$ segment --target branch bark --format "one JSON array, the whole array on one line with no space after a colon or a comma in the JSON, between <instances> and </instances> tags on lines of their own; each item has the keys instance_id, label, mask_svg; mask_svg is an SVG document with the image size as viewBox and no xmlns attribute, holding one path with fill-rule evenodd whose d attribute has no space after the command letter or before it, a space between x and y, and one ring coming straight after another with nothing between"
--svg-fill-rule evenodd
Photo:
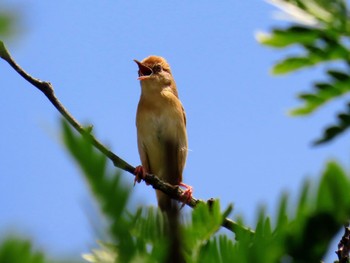
<instances>
[{"instance_id":1,"label":"branch bark","mask_svg":"<svg viewBox=\"0 0 350 263\"><path fill-rule=\"evenodd\" d=\"M350 246L350 230L349 223L348 223L344 225L344 234L342 238L338 244L338 249L336 252L337 255L339 260L339 263L347 263L349 262Z\"/></svg>"},{"instance_id":2,"label":"branch bark","mask_svg":"<svg viewBox=\"0 0 350 263\"><path fill-rule=\"evenodd\" d=\"M135 176L135 167L129 164L111 151L91 134L91 127L84 127L76 120L58 99L55 94L53 86L50 82L40 80L31 76L22 68L18 65L6 48L2 41L0 41L0 57L4 60L27 81L41 91L66 120L82 135L87 136L91 139L92 144L109 159L113 162L114 166L130 173ZM161 190L172 198L177 200L183 202L182 195L184 191L177 186L174 186L163 181L153 174L146 174L145 179L146 183L150 184L155 189ZM253 234L253 231L240 225L236 222L228 218L224 218L223 221L222 226L235 233L240 230L247 231ZM200 202L205 203L205 201L192 197L190 200L186 201L187 205L193 208Z\"/></svg>"}]
</instances>

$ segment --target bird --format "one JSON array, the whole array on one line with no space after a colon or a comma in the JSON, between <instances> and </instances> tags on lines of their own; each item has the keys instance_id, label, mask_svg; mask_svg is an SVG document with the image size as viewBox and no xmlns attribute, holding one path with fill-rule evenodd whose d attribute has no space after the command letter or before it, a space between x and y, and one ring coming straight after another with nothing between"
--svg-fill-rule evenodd
<instances>
[{"instance_id":1,"label":"bird","mask_svg":"<svg viewBox=\"0 0 350 263\"><path fill-rule=\"evenodd\" d=\"M183 183L182 176L187 157L188 145L186 126L186 116L184 108L179 98L176 84L169 65L165 59L159 56L152 55L140 61L134 60L138 66L138 80L140 81L141 93L136 115L137 138L138 150L142 165L136 167L135 172L135 183L141 181L147 173L156 175L165 182L186 188L184 195L184 202L192 197L192 187ZM163 211L169 211L173 209L177 209L177 204L167 195L159 190L156 190L156 194L159 208Z\"/></svg>"}]
</instances>

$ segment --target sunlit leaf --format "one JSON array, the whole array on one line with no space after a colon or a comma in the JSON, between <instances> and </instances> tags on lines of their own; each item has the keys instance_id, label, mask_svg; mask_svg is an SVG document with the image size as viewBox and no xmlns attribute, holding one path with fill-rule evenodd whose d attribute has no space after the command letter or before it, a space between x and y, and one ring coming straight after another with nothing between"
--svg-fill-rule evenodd
<instances>
[{"instance_id":1,"label":"sunlit leaf","mask_svg":"<svg viewBox=\"0 0 350 263\"><path fill-rule=\"evenodd\" d=\"M331 62L337 61L346 66L347 70L329 70L327 73L330 78L328 82L317 83L313 92L303 92L299 96L303 103L303 105L291 111L291 115L296 116L307 115L312 113L330 101L340 97L349 92L350 88L350 77L348 73L350 64L350 54L348 46L349 40L350 24L349 9L346 1L340 0L329 1L325 0L267 0L272 4L278 7L285 12L288 16L293 18L290 22L290 26L286 28L275 28L268 34L260 34L257 38L264 45L276 48L286 48L290 46L298 47L295 54L282 59L276 63L272 69L272 73L278 75L290 73L295 71L313 67L322 63L327 65ZM347 128L347 112L338 116L339 125L333 125L326 130L324 136L315 143L328 141L340 134Z\"/></svg>"},{"instance_id":2,"label":"sunlit leaf","mask_svg":"<svg viewBox=\"0 0 350 263\"><path fill-rule=\"evenodd\" d=\"M220 205L218 200L216 200L209 205L207 204L199 203L193 211L191 220L188 225L185 226L184 233L184 239L185 247L187 248L186 252L186 256L189 262L198 262L198 256L202 255L205 251L206 247L210 241L213 235L221 228L221 224L223 220L222 215L220 211ZM208 248L213 249L210 245Z\"/></svg>"},{"instance_id":3,"label":"sunlit leaf","mask_svg":"<svg viewBox=\"0 0 350 263\"><path fill-rule=\"evenodd\" d=\"M96 263L113 263L118 262L118 255L117 255L115 247L101 242L99 242L100 248L98 249L92 249L92 252L90 253L83 254L82 256L87 262Z\"/></svg>"},{"instance_id":4,"label":"sunlit leaf","mask_svg":"<svg viewBox=\"0 0 350 263\"><path fill-rule=\"evenodd\" d=\"M280 198L278 209L277 220L277 228L283 228L288 222L288 215L287 208L288 200L288 196L285 192Z\"/></svg>"},{"instance_id":5,"label":"sunlit leaf","mask_svg":"<svg viewBox=\"0 0 350 263\"><path fill-rule=\"evenodd\" d=\"M303 184L298 202L297 210L297 214L306 212L306 211L311 208L307 206L311 205L308 203L310 202L309 199L311 182L307 180Z\"/></svg>"},{"instance_id":6,"label":"sunlit leaf","mask_svg":"<svg viewBox=\"0 0 350 263\"><path fill-rule=\"evenodd\" d=\"M233 252L234 248L234 244L232 240L230 239L225 235L219 235L217 238L220 251L221 258L222 262L235 262L234 259L234 254Z\"/></svg>"},{"instance_id":7,"label":"sunlit leaf","mask_svg":"<svg viewBox=\"0 0 350 263\"><path fill-rule=\"evenodd\" d=\"M209 263L213 262L224 263L221 259L221 255L218 244L217 240L216 238L209 241L201 247L197 262Z\"/></svg>"},{"instance_id":8,"label":"sunlit leaf","mask_svg":"<svg viewBox=\"0 0 350 263\"><path fill-rule=\"evenodd\" d=\"M286 74L302 68L311 66L315 64L313 61L311 61L309 57L289 57L291 58L287 58L284 60L279 62L273 67L272 72L272 73L277 75Z\"/></svg>"},{"instance_id":9,"label":"sunlit leaf","mask_svg":"<svg viewBox=\"0 0 350 263\"><path fill-rule=\"evenodd\" d=\"M261 33L261 32L256 35L257 40L262 44L273 47L278 48L283 48L295 44L312 44L320 36L320 32L318 30L305 27L293 26L286 29L277 29L273 30L271 34Z\"/></svg>"},{"instance_id":10,"label":"sunlit leaf","mask_svg":"<svg viewBox=\"0 0 350 263\"><path fill-rule=\"evenodd\" d=\"M314 66L320 63L324 63L324 62L336 60L343 59L348 56L348 51L341 45L337 43L328 44L324 47L320 47L309 45L303 45L308 52L308 53L302 56L295 56L289 57L275 64L272 70L272 73L277 75L290 73L291 72L305 68ZM327 73L330 75L332 73Z\"/></svg>"}]
</instances>

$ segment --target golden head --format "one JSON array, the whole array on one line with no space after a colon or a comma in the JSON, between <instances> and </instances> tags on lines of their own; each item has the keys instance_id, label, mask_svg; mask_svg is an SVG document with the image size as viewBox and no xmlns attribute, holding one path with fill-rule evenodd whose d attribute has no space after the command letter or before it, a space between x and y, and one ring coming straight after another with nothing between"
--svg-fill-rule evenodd
<instances>
[{"instance_id":1,"label":"golden head","mask_svg":"<svg viewBox=\"0 0 350 263\"><path fill-rule=\"evenodd\" d=\"M141 86L149 91L160 91L166 87L170 87L174 94L177 96L177 92L175 82L171 72L170 66L164 58L157 56L152 55L142 60L143 61L134 60L137 64L139 68L138 73L139 77L138 78L141 82Z\"/></svg>"}]
</instances>

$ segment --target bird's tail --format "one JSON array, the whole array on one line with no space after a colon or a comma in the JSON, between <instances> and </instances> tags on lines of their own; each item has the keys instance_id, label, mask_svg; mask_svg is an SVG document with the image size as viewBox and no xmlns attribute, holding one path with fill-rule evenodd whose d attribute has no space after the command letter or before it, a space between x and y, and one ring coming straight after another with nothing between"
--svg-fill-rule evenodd
<instances>
[{"instance_id":1,"label":"bird's tail","mask_svg":"<svg viewBox=\"0 0 350 263\"><path fill-rule=\"evenodd\" d=\"M162 192L157 189L157 196L159 208L163 211L166 217L165 233L169 240L169 249L167 257L164 262L171 263L185 263L183 252L183 248L180 228L179 207L178 203Z\"/></svg>"},{"instance_id":2,"label":"bird's tail","mask_svg":"<svg viewBox=\"0 0 350 263\"><path fill-rule=\"evenodd\" d=\"M176 201L171 199L168 195L158 190L156 190L156 192L158 203L159 208L164 212L168 212L176 210L180 209Z\"/></svg>"}]
</instances>

